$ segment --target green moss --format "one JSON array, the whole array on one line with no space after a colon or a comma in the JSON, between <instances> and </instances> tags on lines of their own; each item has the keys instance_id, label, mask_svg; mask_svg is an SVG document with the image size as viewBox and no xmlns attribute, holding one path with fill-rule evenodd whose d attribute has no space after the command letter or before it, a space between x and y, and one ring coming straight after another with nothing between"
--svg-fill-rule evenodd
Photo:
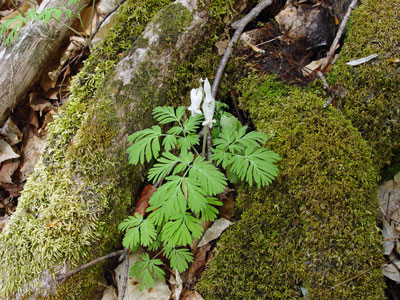
<instances>
[{"instance_id":1,"label":"green moss","mask_svg":"<svg viewBox=\"0 0 400 300\"><path fill-rule=\"evenodd\" d=\"M354 126L359 129L361 133L373 150L375 164L379 169L384 163L389 163L393 152L399 150L400 142L400 96L398 90L400 79L399 64L390 62L390 58L399 58L400 44L400 28L398 20L400 19L400 2L396 0L383 1L365 0L352 13L344 46L340 53L340 57L328 79L332 83L342 84L348 90L348 95L342 102L343 111L351 120ZM358 66L353 67L345 65L346 62L373 54L374 53L380 54L378 58Z\"/></svg>"},{"instance_id":2,"label":"green moss","mask_svg":"<svg viewBox=\"0 0 400 300\"><path fill-rule=\"evenodd\" d=\"M378 208L375 193L377 175L371 157L371 150L355 128L339 113L333 109L323 109L323 100L310 91L303 91L274 82L272 77L253 76L241 82L240 87L244 94L240 102L248 109L257 129L269 135L268 147L281 155L280 172L276 181L268 188L257 190L242 186L238 193L237 210L243 213L239 222L234 225L224 234L215 251L216 255L202 276L197 288L204 299L302 299L301 289L305 288L309 299L383 299L383 278L378 264L382 263L380 237L376 225ZM346 280L363 273L365 274L345 283Z\"/></svg>"},{"instance_id":3,"label":"green moss","mask_svg":"<svg viewBox=\"0 0 400 300\"><path fill-rule=\"evenodd\" d=\"M105 77L114 67L119 58L118 54L132 46L133 41L143 30L145 25L161 7L171 2L163 0L154 1L144 0L130 2L123 6L116 25L86 62L83 71L74 78L71 97L49 129L48 145L34 172L26 184L16 212L11 218L8 226L0 236L0 252L3 259L0 269L0 296L9 299L17 293L23 293L22 297L42 294L46 299L46 288L37 282L30 282L43 272L54 275L57 271L53 267L66 262L73 268L84 263L91 258L110 251L111 247L118 244L121 236L117 229L117 224L126 215L127 207L131 205L134 191L143 179L139 172L128 167L123 148L118 158L110 159L106 148L116 137L118 130L114 117L117 113L111 104L110 99L100 92L95 93ZM58 290L58 296L47 296L51 299L89 299L91 290L96 287L97 279L102 269L100 265L65 280ZM93 96L96 101L91 102Z\"/></svg>"}]
</instances>

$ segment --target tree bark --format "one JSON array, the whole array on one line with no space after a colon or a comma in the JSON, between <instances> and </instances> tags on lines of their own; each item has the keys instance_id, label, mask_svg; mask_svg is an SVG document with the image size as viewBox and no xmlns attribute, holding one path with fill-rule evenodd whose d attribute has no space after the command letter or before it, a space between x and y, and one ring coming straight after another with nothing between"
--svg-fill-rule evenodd
<instances>
[{"instance_id":1,"label":"tree bark","mask_svg":"<svg viewBox=\"0 0 400 300\"><path fill-rule=\"evenodd\" d=\"M78 3L67 7L74 13L72 18L68 18L64 13L59 22L51 21L47 24L40 22L31 23L21 29L17 41L10 45L0 47L0 70L2 70L0 77L0 125L4 122L8 111L13 109L35 80L41 75L42 69L51 56L55 54L68 33L69 29L64 25L71 25L76 19L76 15L79 11L79 7L87 3L89 0L83 0L80 5ZM44 0L39 8L37 12L50 8L67 6L68 0Z\"/></svg>"}]
</instances>

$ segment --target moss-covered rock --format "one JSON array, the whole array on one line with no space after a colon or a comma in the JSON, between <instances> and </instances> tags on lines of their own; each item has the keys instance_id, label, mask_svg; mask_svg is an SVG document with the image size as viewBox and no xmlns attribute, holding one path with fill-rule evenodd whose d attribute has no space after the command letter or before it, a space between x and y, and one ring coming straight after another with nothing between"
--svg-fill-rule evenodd
<instances>
[{"instance_id":1,"label":"moss-covered rock","mask_svg":"<svg viewBox=\"0 0 400 300\"><path fill-rule=\"evenodd\" d=\"M399 92L400 80L400 65L394 61L400 57L400 2L396 0L381 1L363 0L360 5L352 13L344 46L340 53L339 59L334 66L333 70L328 79L332 83L342 84L347 90L347 96L342 102L341 106L346 115L359 130L373 150L374 156L374 161L378 168L384 164L389 163L394 151L398 151L400 144L400 96ZM375 53L380 54L376 59L355 67L344 65L348 61L364 57Z\"/></svg>"},{"instance_id":2,"label":"moss-covered rock","mask_svg":"<svg viewBox=\"0 0 400 300\"><path fill-rule=\"evenodd\" d=\"M136 128L146 127L152 123L150 113L153 107L165 102L166 87L163 82L174 70L168 66L183 59L190 48L184 44L185 38L191 41L190 46L200 42L206 18L201 18L192 10L180 4L172 4L176 13L168 28L163 27L160 20L172 18L167 7L159 11L155 20L146 27L145 34L153 36L146 49L142 49L139 57L134 56L138 47L133 41L140 32L134 25L123 23L138 18L138 27L144 28L144 23L169 1L132 1L124 10L124 14L108 38L95 52L96 57L89 59L84 70L74 81L73 94L49 130L49 143L32 176L28 179L17 209L0 236L0 255L2 259L0 266L0 299L40 299L89 299L92 290L97 287L97 279L101 271L101 265L93 267L58 284L55 279L57 273L62 274L73 268L110 251L111 247L119 245L120 235L117 231L117 225L126 215L134 200L135 194L143 180L142 171L128 166L126 151L126 136ZM126 72L130 71L131 80L125 83L119 72L111 71L116 64L119 51L133 43L133 47L118 66L126 66ZM173 35L174 39L168 39L168 45L162 44L162 37ZM120 28L131 29L129 33Z\"/></svg>"},{"instance_id":3,"label":"moss-covered rock","mask_svg":"<svg viewBox=\"0 0 400 300\"><path fill-rule=\"evenodd\" d=\"M301 91L296 88L289 88L269 77L250 77L241 83L244 94L240 102L248 109L257 129L266 133L270 136L267 146L281 155L280 174L272 186L259 190L241 187L237 201L237 211L242 212L241 220L231 227L218 243L215 256L196 287L205 299L305 299L302 293L307 293L307 299L383 299L383 279L379 266L381 259L381 247L376 222L378 209L375 194L377 176L371 157L371 150L356 129L338 112L333 109L323 109L323 100L312 91Z\"/></svg>"}]
</instances>

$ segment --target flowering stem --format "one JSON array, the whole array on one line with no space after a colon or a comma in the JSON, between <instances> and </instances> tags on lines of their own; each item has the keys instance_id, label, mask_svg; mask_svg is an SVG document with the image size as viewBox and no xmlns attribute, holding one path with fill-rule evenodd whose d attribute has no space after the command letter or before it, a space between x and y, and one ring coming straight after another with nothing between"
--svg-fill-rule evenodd
<instances>
[{"instance_id":1,"label":"flowering stem","mask_svg":"<svg viewBox=\"0 0 400 300\"><path fill-rule=\"evenodd\" d=\"M202 156L205 156L206 145L207 141L208 129L208 125L205 125L204 128L203 142L202 149Z\"/></svg>"}]
</instances>

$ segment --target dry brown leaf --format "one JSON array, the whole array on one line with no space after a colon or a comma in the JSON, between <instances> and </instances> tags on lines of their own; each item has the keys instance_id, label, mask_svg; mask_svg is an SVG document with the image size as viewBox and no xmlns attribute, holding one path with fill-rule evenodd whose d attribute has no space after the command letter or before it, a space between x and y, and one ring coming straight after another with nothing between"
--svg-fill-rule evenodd
<instances>
[{"instance_id":1,"label":"dry brown leaf","mask_svg":"<svg viewBox=\"0 0 400 300\"><path fill-rule=\"evenodd\" d=\"M22 192L23 188L22 186L18 186L14 184L10 183L0 183L0 186L9 193L10 197L13 198L19 197L21 194L21 190Z\"/></svg>"},{"instance_id":2,"label":"dry brown leaf","mask_svg":"<svg viewBox=\"0 0 400 300\"><path fill-rule=\"evenodd\" d=\"M39 128L40 124L39 126L39 120L36 112L32 109L30 109L29 120L29 124L33 126L35 128Z\"/></svg>"},{"instance_id":3,"label":"dry brown leaf","mask_svg":"<svg viewBox=\"0 0 400 300\"><path fill-rule=\"evenodd\" d=\"M390 263L382 265L382 271L384 275L385 276L390 279L398 283L400 283L400 272L399 270L400 266L400 262L398 261L396 262Z\"/></svg>"},{"instance_id":4,"label":"dry brown leaf","mask_svg":"<svg viewBox=\"0 0 400 300\"><path fill-rule=\"evenodd\" d=\"M11 177L18 168L20 161L17 159L11 159L13 160L8 160L2 163L0 170L0 182L5 183L13 183Z\"/></svg>"},{"instance_id":5,"label":"dry brown leaf","mask_svg":"<svg viewBox=\"0 0 400 300\"><path fill-rule=\"evenodd\" d=\"M7 224L8 222L9 216L3 216L5 217L0 217L0 234L4 228Z\"/></svg>"},{"instance_id":6,"label":"dry brown leaf","mask_svg":"<svg viewBox=\"0 0 400 300\"><path fill-rule=\"evenodd\" d=\"M219 217L222 217L226 219L230 220L233 215L234 203L233 189L226 188L223 192L218 195L218 200L222 202L223 204L221 208L219 210Z\"/></svg>"},{"instance_id":7,"label":"dry brown leaf","mask_svg":"<svg viewBox=\"0 0 400 300\"><path fill-rule=\"evenodd\" d=\"M118 300L117 293L116 295L116 290L114 286L107 286L103 294L103 296L101 300Z\"/></svg>"},{"instance_id":8,"label":"dry brown leaf","mask_svg":"<svg viewBox=\"0 0 400 300\"><path fill-rule=\"evenodd\" d=\"M137 213L143 216L146 212L146 210L149 206L149 202L148 204L150 198L157 189L152 185L148 184L142 191L139 199L136 204L135 209L132 215L134 216Z\"/></svg>"},{"instance_id":9,"label":"dry brown leaf","mask_svg":"<svg viewBox=\"0 0 400 300\"><path fill-rule=\"evenodd\" d=\"M17 144L22 141L22 134L17 125L9 118L4 125L0 132L3 135L7 137L10 142L11 147L12 146Z\"/></svg>"},{"instance_id":10,"label":"dry brown leaf","mask_svg":"<svg viewBox=\"0 0 400 300\"><path fill-rule=\"evenodd\" d=\"M227 40L222 40L224 41L219 41L215 43L215 47L216 46L218 51L218 55L220 55L220 56L224 54L227 47L229 43L229 41Z\"/></svg>"},{"instance_id":11,"label":"dry brown leaf","mask_svg":"<svg viewBox=\"0 0 400 300\"><path fill-rule=\"evenodd\" d=\"M35 165L39 159L41 154L43 151L46 144L46 140L36 136L31 130L29 133L22 151L22 156L23 158L20 171L21 173L21 181L24 181L28 175L32 173Z\"/></svg>"},{"instance_id":12,"label":"dry brown leaf","mask_svg":"<svg viewBox=\"0 0 400 300\"><path fill-rule=\"evenodd\" d=\"M2 139L0 139L0 163L7 160L15 158L17 158L21 155L16 154L12 148L7 142Z\"/></svg>"},{"instance_id":13,"label":"dry brown leaf","mask_svg":"<svg viewBox=\"0 0 400 300\"><path fill-rule=\"evenodd\" d=\"M218 238L222 233L224 231L231 225L234 224L228 220L224 218L220 218L216 220L215 220L211 227L207 230L199 243L197 247L201 247L214 240Z\"/></svg>"},{"instance_id":14,"label":"dry brown leaf","mask_svg":"<svg viewBox=\"0 0 400 300\"><path fill-rule=\"evenodd\" d=\"M48 111L52 108L52 106L51 102L44 98L40 96L36 95L36 93L31 93L29 94L30 104L31 108L35 111L38 111L40 116L42 116L43 111L47 112Z\"/></svg>"},{"instance_id":15,"label":"dry brown leaf","mask_svg":"<svg viewBox=\"0 0 400 300\"><path fill-rule=\"evenodd\" d=\"M191 286L193 286L196 280L197 276L203 272L205 268L206 263L207 253L210 249L212 245L208 244L198 249L195 255L194 261L191 263L189 268L187 272L187 283Z\"/></svg>"},{"instance_id":16,"label":"dry brown leaf","mask_svg":"<svg viewBox=\"0 0 400 300\"><path fill-rule=\"evenodd\" d=\"M192 291L188 290L185 289L182 294L180 300L204 300L200 294L196 291Z\"/></svg>"}]
</instances>

